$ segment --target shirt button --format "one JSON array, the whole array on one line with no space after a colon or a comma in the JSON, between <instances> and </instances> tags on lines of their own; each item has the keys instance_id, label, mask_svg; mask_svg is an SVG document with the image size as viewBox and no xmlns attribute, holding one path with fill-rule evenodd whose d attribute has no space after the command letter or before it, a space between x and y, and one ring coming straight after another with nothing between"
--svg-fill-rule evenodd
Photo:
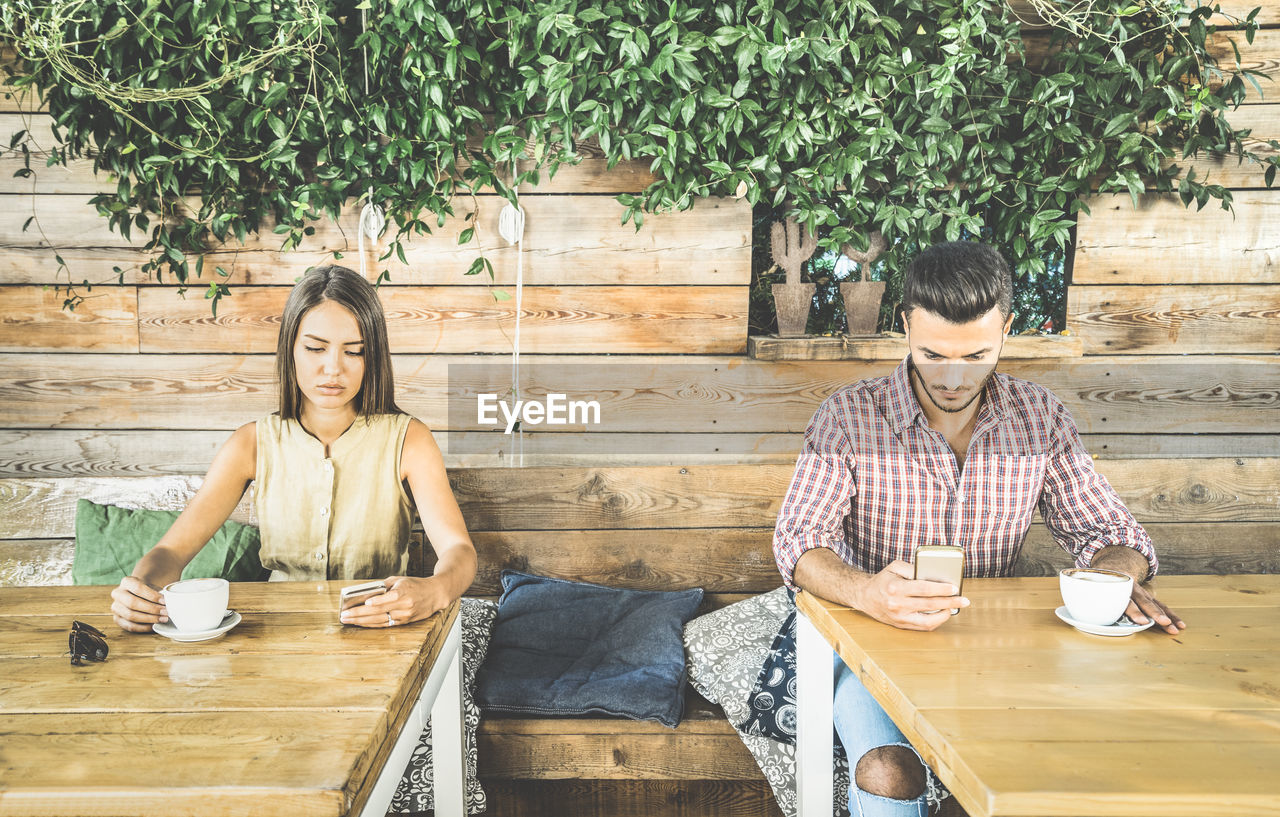
<instances>
[{"instance_id":1,"label":"shirt button","mask_svg":"<svg viewBox=\"0 0 1280 817\"><path fill-rule=\"evenodd\" d=\"M327 516L330 510L326 507L322 507L319 512L319 516L323 517Z\"/></svg>"},{"instance_id":2,"label":"shirt button","mask_svg":"<svg viewBox=\"0 0 1280 817\"><path fill-rule=\"evenodd\" d=\"M322 552L317 552L315 555L315 559L318 561L322 561L324 558L324 553Z\"/></svg>"},{"instance_id":3,"label":"shirt button","mask_svg":"<svg viewBox=\"0 0 1280 817\"><path fill-rule=\"evenodd\" d=\"M965 495L962 493L957 493L955 498L958 503L965 503Z\"/></svg>"},{"instance_id":4,"label":"shirt button","mask_svg":"<svg viewBox=\"0 0 1280 817\"><path fill-rule=\"evenodd\" d=\"M326 461L323 466L326 471L333 471L333 465L331 461Z\"/></svg>"}]
</instances>

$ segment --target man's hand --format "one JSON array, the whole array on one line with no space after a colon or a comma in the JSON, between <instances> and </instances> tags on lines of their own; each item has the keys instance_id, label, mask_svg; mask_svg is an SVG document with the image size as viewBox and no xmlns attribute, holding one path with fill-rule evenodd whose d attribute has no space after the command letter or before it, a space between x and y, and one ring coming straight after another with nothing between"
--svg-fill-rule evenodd
<instances>
[{"instance_id":1,"label":"man's hand","mask_svg":"<svg viewBox=\"0 0 1280 817\"><path fill-rule=\"evenodd\" d=\"M1145 557L1135 549L1123 546L1108 546L1099 551L1091 561L1090 567L1121 572L1132 577L1134 582L1130 604L1124 614L1137 624L1144 624L1152 620L1169 634L1176 635L1187 626L1185 622L1163 603L1157 600L1153 592L1142 584L1147 575L1149 566Z\"/></svg>"},{"instance_id":2,"label":"man's hand","mask_svg":"<svg viewBox=\"0 0 1280 817\"><path fill-rule=\"evenodd\" d=\"M1131 600L1125 612L1128 617L1137 624L1144 624L1151 618L1170 635L1177 635L1182 630L1186 628L1186 623L1169 608L1155 598L1154 594L1144 587L1135 579Z\"/></svg>"},{"instance_id":3,"label":"man's hand","mask_svg":"<svg viewBox=\"0 0 1280 817\"><path fill-rule=\"evenodd\" d=\"M912 564L897 559L877 574L872 575L858 587L854 607L879 621L903 629L923 631L933 631L951 618L951 609L967 607L970 603L968 599L957 594L957 588L947 583L919 580L915 580Z\"/></svg>"}]
</instances>

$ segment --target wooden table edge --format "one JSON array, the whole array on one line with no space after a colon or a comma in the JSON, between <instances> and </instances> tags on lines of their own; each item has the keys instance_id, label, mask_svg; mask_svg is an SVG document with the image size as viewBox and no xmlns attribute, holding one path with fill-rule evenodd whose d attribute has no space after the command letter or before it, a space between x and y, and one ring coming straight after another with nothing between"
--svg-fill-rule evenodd
<instances>
[{"instance_id":1,"label":"wooden table edge","mask_svg":"<svg viewBox=\"0 0 1280 817\"><path fill-rule=\"evenodd\" d=\"M958 768L932 750L917 727L914 717L907 724L892 716L892 706L907 703L905 707L914 715L918 712L896 689L875 663L853 642L842 643L837 634L841 631L830 611L834 609L847 610L852 608L798 590L795 601L798 610L806 616L825 640L864 684L938 777L971 817L992 817L996 800L990 789L980 783L970 769L960 763ZM897 701L885 701L884 696L888 692L896 693ZM948 743L939 735L938 740L944 744ZM962 770L968 779L961 779Z\"/></svg>"},{"instance_id":2,"label":"wooden table edge","mask_svg":"<svg viewBox=\"0 0 1280 817\"><path fill-rule=\"evenodd\" d=\"M441 653L454 621L460 614L460 598L443 611L443 618L430 625L436 628L436 637L429 642L424 641L419 656L434 653L430 660L419 661L412 679L406 678L397 691L397 697L393 705L388 707L389 714L388 725L383 738L366 764L358 787L353 792L349 783L356 775L352 775L343 793L348 806L344 814L357 815L361 813L379 778L397 740L418 700L419 694ZM425 625L430 620L414 623L418 626ZM459 643L458 648L460 655L462 647Z\"/></svg>"}]
</instances>

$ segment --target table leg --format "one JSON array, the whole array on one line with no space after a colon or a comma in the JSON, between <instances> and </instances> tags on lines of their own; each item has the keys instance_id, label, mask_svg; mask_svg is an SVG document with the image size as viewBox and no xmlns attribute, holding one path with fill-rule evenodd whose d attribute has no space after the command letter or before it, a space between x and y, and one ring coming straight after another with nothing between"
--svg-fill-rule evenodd
<instances>
[{"instance_id":1,"label":"table leg","mask_svg":"<svg viewBox=\"0 0 1280 817\"><path fill-rule=\"evenodd\" d=\"M462 690L461 649L451 657L443 683L431 709L433 773L434 813L437 817L464 817L466 813L466 779ZM461 615L459 615L454 627L460 626Z\"/></svg>"},{"instance_id":2,"label":"table leg","mask_svg":"<svg viewBox=\"0 0 1280 817\"><path fill-rule=\"evenodd\" d=\"M461 613L455 618L436 662L429 673L420 695L405 723L361 812L361 817L385 817L409 761L429 718L432 726L435 812L440 817L461 817L465 812L464 794L465 788L462 740L463 719L461 701Z\"/></svg>"},{"instance_id":3,"label":"table leg","mask_svg":"<svg viewBox=\"0 0 1280 817\"><path fill-rule=\"evenodd\" d=\"M797 719L796 772L798 817L832 817L834 802L833 741L833 682L832 649L804 613L799 611L796 618L797 637Z\"/></svg>"}]
</instances>

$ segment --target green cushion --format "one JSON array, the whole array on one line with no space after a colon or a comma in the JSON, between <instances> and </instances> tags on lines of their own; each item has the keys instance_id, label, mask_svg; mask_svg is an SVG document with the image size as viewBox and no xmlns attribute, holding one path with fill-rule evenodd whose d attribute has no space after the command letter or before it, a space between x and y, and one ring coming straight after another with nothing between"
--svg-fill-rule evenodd
<instances>
[{"instance_id":1,"label":"green cushion","mask_svg":"<svg viewBox=\"0 0 1280 817\"><path fill-rule=\"evenodd\" d=\"M161 539L180 514L176 511L133 510L80 499L77 504L76 521L76 544L72 570L73 584L78 585L114 585L130 573L138 560ZM260 542L258 529L228 520L185 568L181 578L223 577L231 581L262 581L268 578L270 572L263 568L259 558Z\"/></svg>"}]
</instances>

